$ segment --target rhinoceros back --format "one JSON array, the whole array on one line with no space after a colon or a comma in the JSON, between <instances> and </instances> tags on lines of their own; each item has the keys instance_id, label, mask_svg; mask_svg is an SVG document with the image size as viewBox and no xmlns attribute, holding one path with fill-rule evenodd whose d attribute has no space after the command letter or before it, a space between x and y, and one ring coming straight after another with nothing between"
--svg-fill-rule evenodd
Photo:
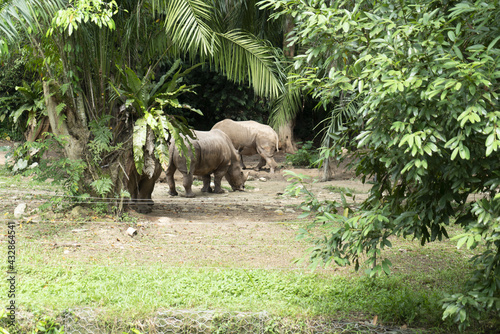
<instances>
[{"instance_id":1,"label":"rhinoceros back","mask_svg":"<svg viewBox=\"0 0 500 334\"><path fill-rule=\"evenodd\" d=\"M210 173L222 165L230 164L232 161L237 162L239 159L229 137L222 131L216 129L209 131L194 131L196 138L195 140L189 138L189 140L194 148L194 154L191 150L191 148L188 144L189 154L191 161L190 170L196 175L201 175ZM187 172L186 160L179 153L175 146L172 153L177 165L177 168L181 171Z\"/></svg>"},{"instance_id":2,"label":"rhinoceros back","mask_svg":"<svg viewBox=\"0 0 500 334\"><path fill-rule=\"evenodd\" d=\"M215 124L212 129L219 129L228 135L236 149L243 155L249 155L256 154L258 146L267 146L270 148L278 150L278 137L275 131L270 126L253 121L235 121L228 119L226 119Z\"/></svg>"}]
</instances>

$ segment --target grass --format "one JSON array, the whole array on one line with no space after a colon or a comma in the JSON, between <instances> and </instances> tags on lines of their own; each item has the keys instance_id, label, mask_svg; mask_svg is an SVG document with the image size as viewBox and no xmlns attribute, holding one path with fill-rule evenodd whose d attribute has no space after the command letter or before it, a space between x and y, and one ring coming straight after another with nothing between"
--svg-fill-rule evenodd
<instances>
[{"instance_id":1,"label":"grass","mask_svg":"<svg viewBox=\"0 0 500 334\"><path fill-rule=\"evenodd\" d=\"M159 309L180 309L269 312L274 316L288 318L324 317L334 315L338 319L348 319L354 315L364 314L372 317L376 315L385 323L397 323L402 322L412 325L418 324L439 323L440 313L439 301L443 295L440 290L415 287L407 277L384 277L373 280L361 277L324 276L319 274L260 270L175 268L151 265L146 267L138 265L110 266L76 264L70 267L39 266L20 266L17 303L26 310L51 310L55 315L69 309L88 307L98 309L112 318L140 319L149 317ZM7 287L4 279L0 285L2 293Z\"/></svg>"},{"instance_id":2,"label":"grass","mask_svg":"<svg viewBox=\"0 0 500 334\"><path fill-rule=\"evenodd\" d=\"M355 194L366 193L364 192L353 188L347 187L342 187L331 185L326 185L328 186L324 186L323 188L333 193L346 193Z\"/></svg>"},{"instance_id":3,"label":"grass","mask_svg":"<svg viewBox=\"0 0 500 334\"><path fill-rule=\"evenodd\" d=\"M449 333L457 330L449 320L443 322L440 301L446 293L460 292L467 277L462 273L469 272L468 251L456 249L455 244L449 241L430 244L423 248L416 242L394 238L393 247L383 252L394 265L394 275L370 279L352 271L343 269L327 272L317 272L285 270L239 269L237 263L223 264L217 268L202 268L156 264L153 260L140 262L137 257L129 259L121 253L93 259L90 251L87 256L66 261L62 248L50 250L37 247L37 241L68 232L76 241L79 236L54 224L40 224L31 230L30 239L19 244L16 304L23 310L53 316L62 314L69 309L93 308L105 316L100 320L104 326L121 321L127 323L135 320L155 318L160 310L170 309L198 311L203 310L216 310L220 312L266 312L274 320L265 326L284 326L288 323L295 325L316 319L353 321L371 319L376 316L382 324L406 325L416 328L423 327L433 333ZM0 169L0 182L13 182L16 191L27 189L56 190L52 185L37 183L28 178L8 175L4 169ZM7 296L7 281L3 278L0 282L0 296ZM469 333L480 333L489 323L469 329ZM0 271L7 272L5 261L0 261ZM5 258L5 243L1 242L1 255ZM3 227L0 231L0 241L6 234ZM450 235L460 232L451 230Z\"/></svg>"},{"instance_id":4,"label":"grass","mask_svg":"<svg viewBox=\"0 0 500 334\"><path fill-rule=\"evenodd\" d=\"M380 324L405 324L412 327L433 328L432 333L448 333L455 328L449 321L442 323L441 317L442 312L440 302L446 292L459 292L467 277L461 273L469 271L466 255L457 256L456 250L438 242L429 249L407 240L393 240L394 247L386 252L397 269L394 275L371 279L351 271L317 272L285 270L240 269L237 263L224 267L212 268L179 267L157 264L150 261L142 263L135 258L122 257L89 259L80 258L65 260L61 249L41 253L36 246L37 239L49 236L46 231L19 244L17 296L15 301L23 310L54 315L62 314L69 309L93 308L106 316L103 323L120 319L128 321L153 318L159 310L172 309L200 311L205 310L215 310L221 312L268 312L280 325L290 319L295 322L330 318L338 320L372 319L377 316ZM6 295L7 280L0 280L0 295ZM1 264L0 270L7 271L6 264ZM434 253L440 255L436 258L426 256ZM423 270L433 266L441 270ZM476 327L472 332L479 333ZM399 251L404 248L405 254Z\"/></svg>"}]
</instances>

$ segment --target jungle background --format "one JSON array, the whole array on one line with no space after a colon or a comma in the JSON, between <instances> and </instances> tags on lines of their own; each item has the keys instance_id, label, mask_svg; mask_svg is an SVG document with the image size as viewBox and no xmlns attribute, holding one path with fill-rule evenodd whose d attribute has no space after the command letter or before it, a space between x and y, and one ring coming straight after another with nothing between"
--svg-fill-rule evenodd
<instances>
[{"instance_id":1,"label":"jungle background","mask_svg":"<svg viewBox=\"0 0 500 334\"><path fill-rule=\"evenodd\" d=\"M1 0L0 134L7 159L1 182L6 205L4 222L16 220L21 248L21 304L28 320L13 332L38 326L48 333L70 328L84 307L90 307L90 323L102 330L153 331L172 321L176 324L186 310L198 312L250 312L247 331L252 331L257 314L258 332L411 330L488 332L497 327L499 300L500 126L498 106L499 51L499 1L330 1L326 0L200 1ZM182 150L181 136L191 128L206 130L223 118L255 120L273 126L281 138L280 170L276 175L254 170L246 193L189 201L183 198L164 198L160 165L166 163L167 144L172 138ZM227 261L204 250L217 247L209 243L196 248L185 246L198 239L214 241L219 234L226 235L217 246L235 248L258 236L257 249L281 245L290 258L274 250L265 256L251 256L258 268L233 252ZM220 323L214 313L209 313L201 331L230 331L235 319ZM313 274L284 265L300 254L315 266L327 266ZM283 270L291 276L282 286L272 280ZM126 226L139 231L137 239L128 240ZM154 289L131 282L135 276L151 283ZM181 228L193 236L179 239L179 224L194 223ZM27 212L13 214L17 206L29 200ZM176 327L191 332L194 324L188 321ZM256 289L247 305L243 301L252 287ZM116 316L125 310L131 324ZM155 257L177 258L172 262L157 261ZM270 305L262 302L282 291ZM261 220L266 220L268 230L259 231ZM232 220L235 230L221 231ZM179 287L163 296L167 285ZM175 256L161 245L176 248ZM333 319L339 328L325 326ZM39 247L49 247L37 258ZM11 242L6 231L1 241ZM120 250L112 255L116 240ZM242 232L242 223L253 230ZM151 302L138 301L141 294ZM208 255L203 261L196 254Z\"/></svg>"}]
</instances>

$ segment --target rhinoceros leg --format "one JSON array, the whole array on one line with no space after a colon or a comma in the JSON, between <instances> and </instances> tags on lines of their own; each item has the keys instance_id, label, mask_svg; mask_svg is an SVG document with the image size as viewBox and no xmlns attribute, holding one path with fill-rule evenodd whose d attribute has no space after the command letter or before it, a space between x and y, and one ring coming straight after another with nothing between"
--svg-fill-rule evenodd
<instances>
[{"instance_id":1,"label":"rhinoceros leg","mask_svg":"<svg viewBox=\"0 0 500 334\"><path fill-rule=\"evenodd\" d=\"M227 172L227 168L222 171L220 170L215 171L214 174L214 193L223 193L226 192L222 189L221 184L222 179Z\"/></svg>"},{"instance_id":2,"label":"rhinoceros leg","mask_svg":"<svg viewBox=\"0 0 500 334\"><path fill-rule=\"evenodd\" d=\"M246 167L243 161L243 156L240 152L240 162L242 169L246 169Z\"/></svg>"},{"instance_id":3,"label":"rhinoceros leg","mask_svg":"<svg viewBox=\"0 0 500 334\"><path fill-rule=\"evenodd\" d=\"M262 168L262 167L266 165L266 159L264 159L261 155L260 160L257 166L256 167L257 170Z\"/></svg>"},{"instance_id":4,"label":"rhinoceros leg","mask_svg":"<svg viewBox=\"0 0 500 334\"><path fill-rule=\"evenodd\" d=\"M169 194L173 196L179 195L178 194L177 190L176 192L174 177L174 174L176 170L175 164L171 162L170 162L168 167L165 173L166 173L167 182L169 187Z\"/></svg>"},{"instance_id":5,"label":"rhinoceros leg","mask_svg":"<svg viewBox=\"0 0 500 334\"><path fill-rule=\"evenodd\" d=\"M262 149L258 149L258 153L261 157L259 163L256 168L259 169L266 165L266 163L269 165L270 169L270 173L274 173L275 168L277 165L277 164L271 154L269 154L266 150Z\"/></svg>"},{"instance_id":6,"label":"rhinoceros leg","mask_svg":"<svg viewBox=\"0 0 500 334\"><path fill-rule=\"evenodd\" d=\"M210 186L211 179L210 174L207 174L202 176L203 186L201 190L202 192L206 192L211 193L213 192L212 188Z\"/></svg>"},{"instance_id":7,"label":"rhinoceros leg","mask_svg":"<svg viewBox=\"0 0 500 334\"><path fill-rule=\"evenodd\" d=\"M185 197L190 198L196 197L192 190L193 176L193 174L189 173L183 173L183 186L185 190Z\"/></svg>"}]
</instances>

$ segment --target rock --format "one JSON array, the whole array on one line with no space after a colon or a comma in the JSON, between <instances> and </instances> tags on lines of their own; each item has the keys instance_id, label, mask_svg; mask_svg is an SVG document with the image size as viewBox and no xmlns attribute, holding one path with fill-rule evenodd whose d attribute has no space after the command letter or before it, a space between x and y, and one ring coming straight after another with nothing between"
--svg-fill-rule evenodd
<instances>
[{"instance_id":1,"label":"rock","mask_svg":"<svg viewBox=\"0 0 500 334\"><path fill-rule=\"evenodd\" d=\"M89 214L89 210L81 206L76 206L71 210L70 215L71 217L76 218L84 217L88 215Z\"/></svg>"},{"instance_id":2,"label":"rock","mask_svg":"<svg viewBox=\"0 0 500 334\"><path fill-rule=\"evenodd\" d=\"M285 209L285 212L290 213L295 213L295 211L293 209L289 208Z\"/></svg>"},{"instance_id":3,"label":"rock","mask_svg":"<svg viewBox=\"0 0 500 334\"><path fill-rule=\"evenodd\" d=\"M268 181L267 180L265 177L261 177L260 176L259 181L264 182Z\"/></svg>"},{"instance_id":4,"label":"rock","mask_svg":"<svg viewBox=\"0 0 500 334\"><path fill-rule=\"evenodd\" d=\"M48 220L53 220L57 218L56 212L55 214L54 212L50 210L51 211L42 212L41 217L42 215L43 219Z\"/></svg>"},{"instance_id":5,"label":"rock","mask_svg":"<svg viewBox=\"0 0 500 334\"><path fill-rule=\"evenodd\" d=\"M21 218L24 215L27 205L26 203L21 203L15 208L14 213L14 217L17 219Z\"/></svg>"},{"instance_id":6,"label":"rock","mask_svg":"<svg viewBox=\"0 0 500 334\"><path fill-rule=\"evenodd\" d=\"M283 213L283 210L279 209L277 210L274 211L274 212L280 215L283 215L284 211Z\"/></svg>"},{"instance_id":7,"label":"rock","mask_svg":"<svg viewBox=\"0 0 500 334\"><path fill-rule=\"evenodd\" d=\"M131 227L129 227L126 232L129 236L133 236L137 234L137 230Z\"/></svg>"}]
</instances>

